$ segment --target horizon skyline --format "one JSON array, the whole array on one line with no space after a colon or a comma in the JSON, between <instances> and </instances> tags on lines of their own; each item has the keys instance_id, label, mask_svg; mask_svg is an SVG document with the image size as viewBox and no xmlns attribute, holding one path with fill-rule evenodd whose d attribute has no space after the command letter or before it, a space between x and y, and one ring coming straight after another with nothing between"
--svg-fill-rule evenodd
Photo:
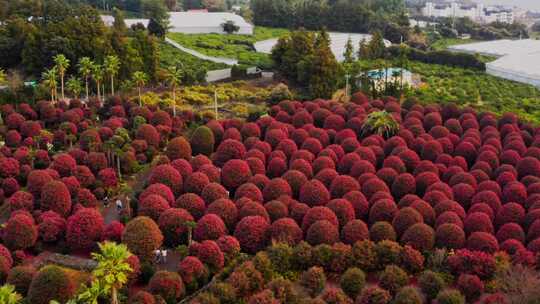
<instances>
[{"instance_id":1,"label":"horizon skyline","mask_svg":"<svg viewBox=\"0 0 540 304\"><path fill-rule=\"evenodd\" d=\"M540 11L540 1L538 0L474 0L474 2L478 3L482 3L486 5L499 5L512 6L516 6L523 9Z\"/></svg>"}]
</instances>

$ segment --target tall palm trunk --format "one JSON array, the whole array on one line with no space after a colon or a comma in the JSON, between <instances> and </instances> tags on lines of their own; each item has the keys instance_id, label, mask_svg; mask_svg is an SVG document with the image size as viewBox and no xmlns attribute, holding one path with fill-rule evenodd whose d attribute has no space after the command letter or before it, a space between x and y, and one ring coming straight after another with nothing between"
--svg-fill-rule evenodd
<instances>
[{"instance_id":1,"label":"tall palm trunk","mask_svg":"<svg viewBox=\"0 0 540 304\"><path fill-rule=\"evenodd\" d=\"M174 84L172 88L173 104L173 116L176 117L176 99L175 86Z\"/></svg>"},{"instance_id":2,"label":"tall palm trunk","mask_svg":"<svg viewBox=\"0 0 540 304\"><path fill-rule=\"evenodd\" d=\"M86 86L86 100L90 99L89 98L89 83L87 75L85 78Z\"/></svg>"},{"instance_id":3,"label":"tall palm trunk","mask_svg":"<svg viewBox=\"0 0 540 304\"><path fill-rule=\"evenodd\" d=\"M116 287L112 287L111 294L111 304L119 304L117 291Z\"/></svg>"},{"instance_id":4,"label":"tall palm trunk","mask_svg":"<svg viewBox=\"0 0 540 304\"><path fill-rule=\"evenodd\" d=\"M139 102L139 106L142 107L142 102L141 93L141 89L142 88L138 87Z\"/></svg>"},{"instance_id":5,"label":"tall palm trunk","mask_svg":"<svg viewBox=\"0 0 540 304\"><path fill-rule=\"evenodd\" d=\"M111 92L113 97L115 95L114 84L114 78L115 77L111 76Z\"/></svg>"},{"instance_id":6,"label":"tall palm trunk","mask_svg":"<svg viewBox=\"0 0 540 304\"><path fill-rule=\"evenodd\" d=\"M64 74L62 74L61 77L61 88L62 100L65 100L64 87Z\"/></svg>"},{"instance_id":7,"label":"tall palm trunk","mask_svg":"<svg viewBox=\"0 0 540 304\"><path fill-rule=\"evenodd\" d=\"M96 81L97 85L97 92L98 100L101 100L101 96L100 91L101 93L100 89L101 91L100 86L100 82L98 81Z\"/></svg>"}]
</instances>

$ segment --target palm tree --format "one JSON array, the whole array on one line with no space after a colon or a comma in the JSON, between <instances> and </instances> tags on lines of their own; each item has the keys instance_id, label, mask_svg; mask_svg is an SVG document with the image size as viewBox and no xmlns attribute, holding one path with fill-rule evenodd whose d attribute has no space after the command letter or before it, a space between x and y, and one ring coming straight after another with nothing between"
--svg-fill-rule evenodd
<instances>
[{"instance_id":1,"label":"palm tree","mask_svg":"<svg viewBox=\"0 0 540 304\"><path fill-rule=\"evenodd\" d=\"M0 287L0 303L5 304L17 304L21 302L22 296L18 293L15 291L15 287L13 285L7 284Z\"/></svg>"},{"instance_id":2,"label":"palm tree","mask_svg":"<svg viewBox=\"0 0 540 304\"><path fill-rule=\"evenodd\" d=\"M99 244L100 253L92 253L93 259L98 263L97 267L93 270L93 275L97 282L101 283L105 295L111 294L111 304L118 304L118 291L123 285L127 283L129 273L133 272L127 260L131 254L125 244L117 244L113 242L105 242Z\"/></svg>"},{"instance_id":3,"label":"palm tree","mask_svg":"<svg viewBox=\"0 0 540 304\"><path fill-rule=\"evenodd\" d=\"M70 64L70 60L66 58L63 54L59 54L54 57L54 61L61 81L61 88L62 100L66 99L65 98L64 91L64 79L66 70L69 68Z\"/></svg>"},{"instance_id":4,"label":"palm tree","mask_svg":"<svg viewBox=\"0 0 540 304\"><path fill-rule=\"evenodd\" d=\"M120 67L120 61L118 57L116 56L107 56L104 62L105 69L110 78L111 84L111 92L113 96L115 94L114 85L114 79L117 74Z\"/></svg>"},{"instance_id":5,"label":"palm tree","mask_svg":"<svg viewBox=\"0 0 540 304\"><path fill-rule=\"evenodd\" d=\"M57 72L56 67L54 67L42 73L42 79L44 83L50 90L51 99L54 103L55 99L55 95L57 84Z\"/></svg>"},{"instance_id":6,"label":"palm tree","mask_svg":"<svg viewBox=\"0 0 540 304\"><path fill-rule=\"evenodd\" d=\"M182 79L183 73L183 71L176 66L172 66L167 69L167 78L170 85L172 89L173 109L173 116L176 117L176 88L180 83Z\"/></svg>"},{"instance_id":7,"label":"palm tree","mask_svg":"<svg viewBox=\"0 0 540 304\"><path fill-rule=\"evenodd\" d=\"M73 76L67 81L66 85L67 89L74 95L74 98L79 98L82 90L82 86L81 81L77 78Z\"/></svg>"},{"instance_id":8,"label":"palm tree","mask_svg":"<svg viewBox=\"0 0 540 304\"><path fill-rule=\"evenodd\" d=\"M138 88L139 101L139 105L142 106L141 90L144 85L145 85L148 78L146 74L144 72L138 71L133 74L133 80L136 84Z\"/></svg>"},{"instance_id":9,"label":"palm tree","mask_svg":"<svg viewBox=\"0 0 540 304\"><path fill-rule=\"evenodd\" d=\"M79 72L83 77L85 79L86 89L86 98L88 101L89 95L89 77L91 76L92 72L92 68L94 64L92 60L88 57L82 57L79 61Z\"/></svg>"},{"instance_id":10,"label":"palm tree","mask_svg":"<svg viewBox=\"0 0 540 304\"><path fill-rule=\"evenodd\" d=\"M103 79L104 75L103 70L103 66L98 64L94 64L92 67L92 76L96 83L97 88L97 92L98 100L102 99L101 98L101 91L100 86L101 82Z\"/></svg>"}]
</instances>

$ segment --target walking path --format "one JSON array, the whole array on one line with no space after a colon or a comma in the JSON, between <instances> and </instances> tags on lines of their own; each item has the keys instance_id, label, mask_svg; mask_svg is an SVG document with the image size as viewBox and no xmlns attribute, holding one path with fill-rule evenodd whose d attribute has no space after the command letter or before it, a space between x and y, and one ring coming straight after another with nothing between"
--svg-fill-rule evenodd
<instances>
[{"instance_id":1,"label":"walking path","mask_svg":"<svg viewBox=\"0 0 540 304\"><path fill-rule=\"evenodd\" d=\"M179 49L200 59L201 59L217 63L221 63L226 64L231 66L236 65L238 64L238 60L234 59L226 58L214 57L205 55L195 50L187 48L183 46L169 38L165 38L165 41L175 47Z\"/></svg>"}]
</instances>

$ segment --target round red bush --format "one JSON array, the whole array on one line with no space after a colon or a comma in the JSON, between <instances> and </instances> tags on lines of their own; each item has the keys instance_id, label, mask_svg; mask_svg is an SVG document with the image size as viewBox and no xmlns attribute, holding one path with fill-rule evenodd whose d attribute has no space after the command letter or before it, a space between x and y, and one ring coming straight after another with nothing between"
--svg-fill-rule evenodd
<instances>
[{"instance_id":1,"label":"round red bush","mask_svg":"<svg viewBox=\"0 0 540 304\"><path fill-rule=\"evenodd\" d=\"M5 245L12 250L25 249L34 246L38 236L38 231L33 219L30 214L23 212L17 212L12 215L6 223L4 228L2 237Z\"/></svg>"},{"instance_id":2,"label":"round red bush","mask_svg":"<svg viewBox=\"0 0 540 304\"><path fill-rule=\"evenodd\" d=\"M69 246L73 249L90 250L95 246L96 242L101 241L104 229L104 220L101 214L95 208L81 208L73 215L68 218L66 232L66 240Z\"/></svg>"},{"instance_id":3,"label":"round red bush","mask_svg":"<svg viewBox=\"0 0 540 304\"><path fill-rule=\"evenodd\" d=\"M63 238L66 228L67 222L62 216L57 213L53 211L47 211L42 213L39 217L38 222L38 231L39 235L44 242L55 242Z\"/></svg>"},{"instance_id":4,"label":"round red bush","mask_svg":"<svg viewBox=\"0 0 540 304\"><path fill-rule=\"evenodd\" d=\"M103 235L104 239L115 242L119 243L121 242L121 238L124 228L125 228L123 224L116 220L115 220L106 225Z\"/></svg>"},{"instance_id":5,"label":"round red bush","mask_svg":"<svg viewBox=\"0 0 540 304\"><path fill-rule=\"evenodd\" d=\"M10 211L13 212L17 210L25 210L31 212L33 209L33 195L30 193L23 191L16 191L7 201Z\"/></svg>"},{"instance_id":6,"label":"round red bush","mask_svg":"<svg viewBox=\"0 0 540 304\"><path fill-rule=\"evenodd\" d=\"M243 159L246 152L245 146L239 141L232 139L227 139L221 142L216 151L212 156L215 164L220 167L221 167L228 161L232 159Z\"/></svg>"},{"instance_id":7,"label":"round red bush","mask_svg":"<svg viewBox=\"0 0 540 304\"><path fill-rule=\"evenodd\" d=\"M148 289L152 294L161 296L166 302L171 303L176 302L183 296L185 292L185 288L180 275L175 272L163 271L158 271L153 275L148 284Z\"/></svg>"},{"instance_id":8,"label":"round red bush","mask_svg":"<svg viewBox=\"0 0 540 304\"><path fill-rule=\"evenodd\" d=\"M163 240L163 236L158 226L151 218L143 216L138 216L127 223L127 224L122 235L122 243L124 243L132 253L136 255L143 261L151 261L154 256L154 250L160 248Z\"/></svg>"},{"instance_id":9,"label":"round red bush","mask_svg":"<svg viewBox=\"0 0 540 304\"><path fill-rule=\"evenodd\" d=\"M157 221L161 214L166 210L170 208L170 206L166 199L156 194L150 194L140 201L139 204L138 214L143 216L147 216L151 218L155 221Z\"/></svg>"},{"instance_id":10,"label":"round red bush","mask_svg":"<svg viewBox=\"0 0 540 304\"><path fill-rule=\"evenodd\" d=\"M158 224L161 231L164 237L164 240L167 245L173 247L178 245L184 242L187 238L187 233L188 229L187 224L189 222L194 222L194 219L190 213L184 209L176 208L170 208L162 213L159 217Z\"/></svg>"},{"instance_id":11,"label":"round red bush","mask_svg":"<svg viewBox=\"0 0 540 304\"><path fill-rule=\"evenodd\" d=\"M198 241L209 240L216 240L223 235L227 234L227 229L222 219L218 216L214 214L206 214L198 220L197 224L194 230L193 235L194 239Z\"/></svg>"},{"instance_id":12,"label":"round red bush","mask_svg":"<svg viewBox=\"0 0 540 304\"><path fill-rule=\"evenodd\" d=\"M236 223L238 216L238 212L237 207L232 201L228 199L222 198L215 201L209 205L206 211L206 214L214 214L220 217L228 228L232 229Z\"/></svg>"},{"instance_id":13,"label":"round red bush","mask_svg":"<svg viewBox=\"0 0 540 304\"><path fill-rule=\"evenodd\" d=\"M330 208L321 206L310 208L307 212L303 218L302 225L302 229L305 233L314 222L321 220L325 220L331 223L337 227L339 226L338 220L334 212Z\"/></svg>"},{"instance_id":14,"label":"round red bush","mask_svg":"<svg viewBox=\"0 0 540 304\"><path fill-rule=\"evenodd\" d=\"M155 127L149 124L144 124L139 126L136 132L136 138L140 140L144 140L150 145L154 147L158 147L160 143L161 140L160 135Z\"/></svg>"},{"instance_id":15,"label":"round red bush","mask_svg":"<svg viewBox=\"0 0 540 304\"><path fill-rule=\"evenodd\" d=\"M499 243L501 243L501 244L507 240L512 239L518 240L522 243L526 242L525 241L525 233L520 225L516 223L507 223L503 225L502 225L497 232L496 237Z\"/></svg>"},{"instance_id":16,"label":"round red bush","mask_svg":"<svg viewBox=\"0 0 540 304\"><path fill-rule=\"evenodd\" d=\"M337 226L326 220L318 220L311 225L307 231L306 236L306 241L313 246L321 244L326 244L331 245L339 241L339 232Z\"/></svg>"},{"instance_id":17,"label":"round red bush","mask_svg":"<svg viewBox=\"0 0 540 304\"><path fill-rule=\"evenodd\" d=\"M77 164L74 158L70 155L66 153L60 153L55 156L53 161L50 166L50 168L55 170L59 173L61 177L66 177L72 175L75 171ZM4 167L3 164L2 167Z\"/></svg>"},{"instance_id":18,"label":"round red bush","mask_svg":"<svg viewBox=\"0 0 540 304\"><path fill-rule=\"evenodd\" d=\"M358 241L369 239L369 231L367 226L362 220L356 219L350 221L342 228L341 233L341 239L344 243L352 245Z\"/></svg>"},{"instance_id":19,"label":"round red bush","mask_svg":"<svg viewBox=\"0 0 540 304\"><path fill-rule=\"evenodd\" d=\"M189 286L191 284L195 283L202 278L207 277L208 273L204 265L199 258L192 256L187 256L180 262L178 267L178 271L181 276L184 283Z\"/></svg>"},{"instance_id":20,"label":"round red bush","mask_svg":"<svg viewBox=\"0 0 540 304\"><path fill-rule=\"evenodd\" d=\"M182 136L171 139L167 145L166 150L166 154L168 158L172 161L178 159L184 159L189 160L191 159L192 151L190 143Z\"/></svg>"},{"instance_id":21,"label":"round red bush","mask_svg":"<svg viewBox=\"0 0 540 304\"><path fill-rule=\"evenodd\" d=\"M263 201L263 197L261 189L255 184L251 182L249 182L240 186L235 192L234 198L237 200L243 197L249 198L251 200L257 202L261 202ZM258 176L253 176L256 177Z\"/></svg>"},{"instance_id":22,"label":"round red bush","mask_svg":"<svg viewBox=\"0 0 540 304\"><path fill-rule=\"evenodd\" d=\"M65 304L76 292L76 285L65 271L60 267L53 265L49 265L42 268L33 279L30 285L27 297L27 299L30 303L43 304L49 304L50 300L55 300Z\"/></svg>"},{"instance_id":23,"label":"round red bush","mask_svg":"<svg viewBox=\"0 0 540 304\"><path fill-rule=\"evenodd\" d=\"M147 196L153 195L157 195L162 197L163 198L170 204L174 203L174 195L169 187L163 184L159 183L155 183L146 188L139 196L139 201L141 201L145 200Z\"/></svg>"},{"instance_id":24,"label":"round red bush","mask_svg":"<svg viewBox=\"0 0 540 304\"><path fill-rule=\"evenodd\" d=\"M477 251L481 251L486 252L492 254L499 250L499 248L497 240L492 234L484 232L473 232L468 238L466 243L467 249Z\"/></svg>"},{"instance_id":25,"label":"round red bush","mask_svg":"<svg viewBox=\"0 0 540 304\"><path fill-rule=\"evenodd\" d=\"M407 229L404 233L401 238L401 242L405 245L409 245L415 249L422 251L431 250L435 243L435 233L433 229L429 226L423 223L417 223Z\"/></svg>"},{"instance_id":26,"label":"round red bush","mask_svg":"<svg viewBox=\"0 0 540 304\"><path fill-rule=\"evenodd\" d=\"M331 183L330 188L330 193L332 198L342 198L346 194L352 191L356 191L360 190L360 186L357 180L350 176L346 175L341 175L334 178Z\"/></svg>"},{"instance_id":27,"label":"round red bush","mask_svg":"<svg viewBox=\"0 0 540 304\"><path fill-rule=\"evenodd\" d=\"M393 220L394 216L398 210L397 206L392 200L386 199L381 199L374 203L371 207L369 213L369 223L374 223L380 221L385 221L390 222Z\"/></svg>"},{"instance_id":28,"label":"round red bush","mask_svg":"<svg viewBox=\"0 0 540 304\"><path fill-rule=\"evenodd\" d=\"M274 178L267 183L263 190L263 195L264 201L268 202L269 201L278 199L280 196L285 195L292 196L292 190L290 186L285 179L281 178Z\"/></svg>"},{"instance_id":29,"label":"round red bush","mask_svg":"<svg viewBox=\"0 0 540 304\"><path fill-rule=\"evenodd\" d=\"M450 223L446 223L439 226L436 230L435 237L436 243L436 247L440 248L459 249L465 246L465 233L462 228L457 225Z\"/></svg>"},{"instance_id":30,"label":"round red bush","mask_svg":"<svg viewBox=\"0 0 540 304\"><path fill-rule=\"evenodd\" d=\"M301 241L303 237L303 233L299 226L293 219L289 218L282 218L273 222L271 226L270 231L271 240L276 242L285 243L291 245L295 245Z\"/></svg>"},{"instance_id":31,"label":"round red bush","mask_svg":"<svg viewBox=\"0 0 540 304\"><path fill-rule=\"evenodd\" d=\"M302 184L304 185L300 188L299 195L299 201L308 205L311 207L316 206L320 206L326 204L330 199L330 194L323 183L318 180L314 179Z\"/></svg>"},{"instance_id":32,"label":"round red bush","mask_svg":"<svg viewBox=\"0 0 540 304\"><path fill-rule=\"evenodd\" d=\"M181 174L173 167L170 165L162 164L164 165L159 165L154 168L151 173L148 183L151 184L159 183L163 184L167 186L177 195L182 192L183 179Z\"/></svg>"},{"instance_id":33,"label":"round red bush","mask_svg":"<svg viewBox=\"0 0 540 304\"><path fill-rule=\"evenodd\" d=\"M224 257L223 253L218 245L215 241L211 240L206 240L199 243L194 243L190 248L190 254L194 255L207 265L212 272L217 272L223 268L224 264Z\"/></svg>"},{"instance_id":34,"label":"round red bush","mask_svg":"<svg viewBox=\"0 0 540 304\"><path fill-rule=\"evenodd\" d=\"M236 189L241 185L247 182L252 175L249 165L245 161L236 159L233 159L226 162L223 166L221 173L221 179L223 184L227 189L232 190Z\"/></svg>"},{"instance_id":35,"label":"round red bush","mask_svg":"<svg viewBox=\"0 0 540 304\"><path fill-rule=\"evenodd\" d=\"M423 223L423 218L421 214L415 209L411 207L406 207L399 210L396 214L392 221L392 224L399 237L410 227L415 224L419 223Z\"/></svg>"},{"instance_id":36,"label":"round red bush","mask_svg":"<svg viewBox=\"0 0 540 304\"><path fill-rule=\"evenodd\" d=\"M267 244L269 237L270 226L264 218L260 216L248 216L241 219L237 225L235 229L234 235L239 242L243 250L249 253L255 253L263 249Z\"/></svg>"},{"instance_id":37,"label":"round red bush","mask_svg":"<svg viewBox=\"0 0 540 304\"><path fill-rule=\"evenodd\" d=\"M339 225L340 227L344 227L347 223L355 218L355 211L352 205L348 200L344 199L334 199L326 204L326 207L333 211L338 219Z\"/></svg>"},{"instance_id":38,"label":"round red bush","mask_svg":"<svg viewBox=\"0 0 540 304\"><path fill-rule=\"evenodd\" d=\"M187 193L180 196L172 205L173 208L181 208L186 210L197 220L204 215L206 208L205 203L203 199L197 195L192 193Z\"/></svg>"},{"instance_id":39,"label":"round red bush","mask_svg":"<svg viewBox=\"0 0 540 304\"><path fill-rule=\"evenodd\" d=\"M464 222L464 229L467 235L469 235L475 232L486 232L491 234L494 233L494 229L491 220L488 215L482 212L474 212L467 215Z\"/></svg>"}]
</instances>

